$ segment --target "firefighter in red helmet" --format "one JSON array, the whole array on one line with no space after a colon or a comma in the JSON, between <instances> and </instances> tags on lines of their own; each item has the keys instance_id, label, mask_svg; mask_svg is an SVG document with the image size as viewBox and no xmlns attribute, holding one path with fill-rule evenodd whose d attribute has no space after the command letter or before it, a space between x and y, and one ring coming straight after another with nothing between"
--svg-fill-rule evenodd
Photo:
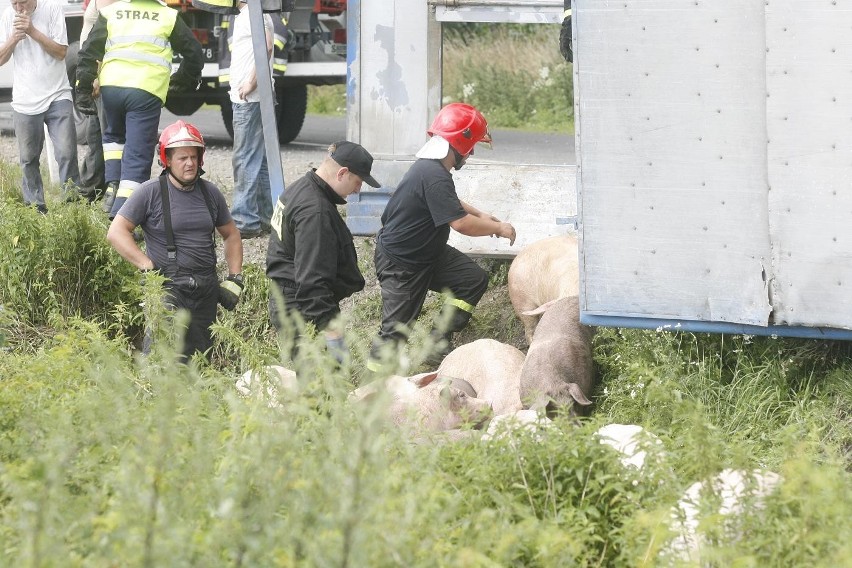
<instances>
[{"instance_id":1,"label":"firefighter in red helmet","mask_svg":"<svg viewBox=\"0 0 852 568\"><path fill-rule=\"evenodd\" d=\"M166 277L167 303L172 309L187 309L191 316L185 333L182 360L186 360L196 352L208 355L213 342L209 329L216 317L218 302L228 309L234 310L243 286L241 273L243 256L241 239L224 197L216 186L201 178L205 144L201 133L192 125L179 120L162 131L157 151L164 171L159 177L145 182L131 194L118 211L108 230L107 238L120 255L142 271L156 270ZM229 275L220 283L218 276L214 229L222 236ZM134 240L133 231L138 225L142 229L146 246L144 253ZM145 352L151 348L151 334L146 331Z\"/></svg>"},{"instance_id":2,"label":"firefighter in red helmet","mask_svg":"<svg viewBox=\"0 0 852 568\"><path fill-rule=\"evenodd\" d=\"M427 132L430 138L417 154L417 160L400 181L381 218L382 226L377 236L374 259L382 297L382 319L380 331L373 342L368 368L374 372L394 370L391 362L420 313L428 291L448 292L448 298L431 334L432 349L425 359L426 364L437 365L451 348L452 334L464 328L488 285L488 273L462 253L447 244L451 229L467 236L491 236L507 238L513 245L516 235L514 227L459 200L450 171L462 168L478 143L492 143L485 117L474 106L453 102L440 110Z\"/></svg>"}]
</instances>

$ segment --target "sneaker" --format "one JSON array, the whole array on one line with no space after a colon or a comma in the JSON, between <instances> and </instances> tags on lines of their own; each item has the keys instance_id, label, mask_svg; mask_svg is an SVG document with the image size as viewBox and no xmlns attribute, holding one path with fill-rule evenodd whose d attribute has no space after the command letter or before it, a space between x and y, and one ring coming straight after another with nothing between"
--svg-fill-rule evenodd
<instances>
[{"instance_id":1,"label":"sneaker","mask_svg":"<svg viewBox=\"0 0 852 568\"><path fill-rule=\"evenodd\" d=\"M252 239L259 237L263 235L263 231L259 229L253 230L244 230L246 231L241 230L240 232L242 240Z\"/></svg>"}]
</instances>

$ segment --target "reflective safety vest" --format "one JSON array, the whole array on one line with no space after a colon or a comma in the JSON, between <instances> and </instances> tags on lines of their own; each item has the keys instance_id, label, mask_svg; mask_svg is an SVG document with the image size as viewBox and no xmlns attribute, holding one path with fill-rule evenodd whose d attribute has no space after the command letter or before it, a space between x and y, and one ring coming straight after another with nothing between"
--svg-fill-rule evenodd
<instances>
[{"instance_id":1,"label":"reflective safety vest","mask_svg":"<svg viewBox=\"0 0 852 568\"><path fill-rule=\"evenodd\" d=\"M280 77L286 74L288 60L288 52L286 48L288 32L286 16L282 13L272 14L273 26L273 46L272 63L273 77ZM220 26L223 33L219 35L218 50L219 84L223 87L228 87L230 82L230 68L232 56L233 26L235 16L223 16Z\"/></svg>"},{"instance_id":2,"label":"reflective safety vest","mask_svg":"<svg viewBox=\"0 0 852 568\"><path fill-rule=\"evenodd\" d=\"M179 13L157 0L122 0L101 8L100 13L107 21L107 37L103 61L99 74L100 85L140 88L165 101L172 69L173 52L169 41Z\"/></svg>"}]
</instances>

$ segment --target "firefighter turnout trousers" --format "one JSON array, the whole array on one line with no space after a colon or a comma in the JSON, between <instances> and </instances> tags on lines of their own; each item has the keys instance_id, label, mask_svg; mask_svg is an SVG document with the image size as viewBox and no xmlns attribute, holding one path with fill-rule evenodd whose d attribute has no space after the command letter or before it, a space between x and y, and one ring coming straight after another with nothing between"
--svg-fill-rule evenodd
<instances>
[{"instance_id":1,"label":"firefighter turnout trousers","mask_svg":"<svg viewBox=\"0 0 852 568\"><path fill-rule=\"evenodd\" d=\"M125 201L137 187L151 178L151 169L158 139L158 127L161 113L162 101L154 95L139 88L104 86L101 90L106 127L103 134L105 182L117 184L117 193L109 215L113 219Z\"/></svg>"},{"instance_id":2,"label":"firefighter turnout trousers","mask_svg":"<svg viewBox=\"0 0 852 568\"><path fill-rule=\"evenodd\" d=\"M433 334L449 339L452 333L462 330L468 323L476 306L487 289L489 278L488 273L467 256L447 244L443 253L432 266L418 270L411 270L396 264L383 253L380 247L376 247L374 255L377 276L381 286L382 308L381 330L373 343L371 351L371 360L378 361L386 344L403 342L407 339L406 331L410 329L420 314L428 291L449 292L450 296L444 305L439 321L444 323L445 328L433 330Z\"/></svg>"}]
</instances>

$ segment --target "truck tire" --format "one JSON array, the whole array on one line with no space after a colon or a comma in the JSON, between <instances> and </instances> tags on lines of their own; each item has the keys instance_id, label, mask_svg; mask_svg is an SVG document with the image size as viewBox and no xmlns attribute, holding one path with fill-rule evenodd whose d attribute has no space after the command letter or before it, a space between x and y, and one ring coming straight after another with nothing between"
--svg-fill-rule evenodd
<instances>
[{"instance_id":1,"label":"truck tire","mask_svg":"<svg viewBox=\"0 0 852 568\"><path fill-rule=\"evenodd\" d=\"M230 101L225 101L220 105L223 122L229 136L233 140L234 136L233 127L233 108Z\"/></svg>"},{"instance_id":2,"label":"truck tire","mask_svg":"<svg viewBox=\"0 0 852 568\"><path fill-rule=\"evenodd\" d=\"M307 108L307 85L303 84L280 86L276 87L276 95L278 104L276 108L279 143L283 145L292 142L298 135L303 125Z\"/></svg>"}]
</instances>

